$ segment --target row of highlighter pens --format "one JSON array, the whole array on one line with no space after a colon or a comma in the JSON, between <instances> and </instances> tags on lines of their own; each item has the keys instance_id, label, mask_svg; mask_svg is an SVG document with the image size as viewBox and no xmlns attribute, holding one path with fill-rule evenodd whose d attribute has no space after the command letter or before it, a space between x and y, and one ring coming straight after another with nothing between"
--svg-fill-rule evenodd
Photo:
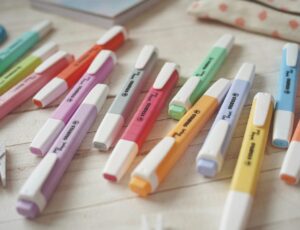
<instances>
[{"instance_id":1,"label":"row of highlighter pens","mask_svg":"<svg viewBox=\"0 0 300 230\"><path fill-rule=\"evenodd\" d=\"M19 59L51 30L52 24L48 21L43 21L21 36L6 48L0 51L0 119L32 96L34 104L39 107L46 107L69 89L71 89L34 138L30 146L30 151L34 154L44 157L23 186L18 196L17 211L28 218L33 218L43 211L59 183L64 173L104 103L109 89L105 83L116 63L115 51L127 40L127 32L122 26L116 26L111 28L87 51L74 61L73 55L60 51L55 43L51 42L38 49L15 65L12 65ZM234 37L226 33L213 46L209 54L170 102L168 112L171 118L178 120L177 124L148 154L132 172L129 186L132 191L144 197L154 192L186 150L191 142L216 112L217 116L196 159L196 167L199 173L207 177L214 177L221 171L226 152L255 77L255 64L244 63L233 80L220 79L211 84L234 44ZM300 71L300 52L297 44L288 43L283 46L283 55L279 80L278 96L275 104L270 94L261 92L256 94L253 101L248 122L221 223L220 229L243 229L247 222L266 146L272 118L274 123L272 141L275 146L288 149L280 174L281 179L290 184L297 184L300 172L300 136L300 122L291 141L293 125L298 76ZM118 182L128 170L134 159L139 152L160 113L167 102L180 77L179 65L169 62L164 64L152 86L137 109L125 130L121 133L122 128L132 112L143 87L150 76L158 57L157 48L152 45L145 45L139 54L133 69L103 119L95 135L93 142L94 146L103 151L107 151L115 144L114 148L103 170L103 176L107 181Z\"/></svg>"}]
</instances>

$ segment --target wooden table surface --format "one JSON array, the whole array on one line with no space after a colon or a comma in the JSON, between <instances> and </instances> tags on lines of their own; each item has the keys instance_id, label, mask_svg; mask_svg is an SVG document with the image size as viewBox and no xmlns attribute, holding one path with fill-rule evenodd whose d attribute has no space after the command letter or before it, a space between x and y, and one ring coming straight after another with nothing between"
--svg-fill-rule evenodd
<instances>
[{"instance_id":1,"label":"wooden table surface","mask_svg":"<svg viewBox=\"0 0 300 230\"><path fill-rule=\"evenodd\" d=\"M18 191L41 159L34 156L28 150L29 143L57 105L59 100L44 109L38 110L33 106L30 100L0 122L0 140L7 146L7 185L5 189L0 188L0 229L47 229L141 229L141 217L144 213L153 224L157 214L161 214L166 229L217 229L240 147L254 94L259 91L271 92L275 96L282 46L286 42L245 32L221 24L201 21L187 15L186 9L191 0L164 0L126 25L130 32L130 38L122 48L117 51L118 63L112 74L110 96L100 114L86 137L59 185L52 199L40 217L32 221L28 220L17 214L15 207ZM92 147L92 139L99 124L118 90L132 69L138 53L145 44L154 44L159 48L160 58L150 81L139 100L143 98L144 94L165 61L173 61L181 65L181 75L188 78L208 52L214 42L224 33L233 33L236 38L236 43L226 62L218 73L218 77L233 78L243 61L257 64L257 74L247 104L244 108L228 152L222 172L213 180L203 178L195 172L195 158L211 125L211 121L190 146L180 161L161 185L156 193L144 199L138 197L128 189L129 172L119 184L111 184L102 179L101 172L109 153L100 152ZM269 144L266 153L248 228L259 230L300 229L300 190L298 186L287 186L278 179L279 171L285 152L274 148ZM62 49L71 52L77 56L87 49L104 33L104 29L34 10L23 0L0 0L0 23L5 25L10 35L8 42L37 22L43 19L50 19L54 23L55 31L43 41L56 41ZM166 107L162 112L146 142L141 153L146 154L176 123L167 117ZM139 156L134 163L135 167L144 156ZM300 103L296 103L299 112Z\"/></svg>"}]
</instances>

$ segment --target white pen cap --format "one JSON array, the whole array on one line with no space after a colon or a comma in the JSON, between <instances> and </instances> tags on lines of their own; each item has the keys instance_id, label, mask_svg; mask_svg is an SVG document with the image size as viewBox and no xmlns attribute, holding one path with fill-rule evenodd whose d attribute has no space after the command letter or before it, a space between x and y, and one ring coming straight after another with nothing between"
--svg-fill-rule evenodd
<instances>
[{"instance_id":1,"label":"white pen cap","mask_svg":"<svg viewBox=\"0 0 300 230\"><path fill-rule=\"evenodd\" d=\"M56 52L58 51L58 45L54 42L51 42L47 43L38 49L34 51L31 55L32 56L38 57L44 61L45 60L55 53Z\"/></svg>"},{"instance_id":2,"label":"white pen cap","mask_svg":"<svg viewBox=\"0 0 300 230\"><path fill-rule=\"evenodd\" d=\"M131 175L131 177L138 177L143 179L149 182L151 186L151 191L153 191L157 188L159 183L158 179L156 175L156 169L165 158L175 143L175 138L168 136L162 139L147 155L143 160L134 170Z\"/></svg>"},{"instance_id":3,"label":"white pen cap","mask_svg":"<svg viewBox=\"0 0 300 230\"><path fill-rule=\"evenodd\" d=\"M45 36L46 34L50 32L53 27L52 22L48 20L45 20L41 22L32 27L31 30L33 32L35 32L39 34L39 38L41 38Z\"/></svg>"},{"instance_id":4,"label":"white pen cap","mask_svg":"<svg viewBox=\"0 0 300 230\"><path fill-rule=\"evenodd\" d=\"M48 151L53 143L65 126L64 122L60 120L52 118L49 118L36 135L32 141L30 145L30 151L34 154L38 155L39 156L44 156Z\"/></svg>"},{"instance_id":5,"label":"white pen cap","mask_svg":"<svg viewBox=\"0 0 300 230\"><path fill-rule=\"evenodd\" d=\"M107 112L105 115L94 137L93 142L94 146L102 151L108 151L113 142L118 134L122 128L124 124L124 119L122 115L120 114L116 114Z\"/></svg>"},{"instance_id":6,"label":"white pen cap","mask_svg":"<svg viewBox=\"0 0 300 230\"><path fill-rule=\"evenodd\" d=\"M130 165L139 151L138 146L135 142L121 139L118 142L105 165L103 172L103 177L108 180L114 182L118 182L122 177L128 169Z\"/></svg>"},{"instance_id":7,"label":"white pen cap","mask_svg":"<svg viewBox=\"0 0 300 230\"><path fill-rule=\"evenodd\" d=\"M125 41L128 37L128 35L126 29L122 26L117 25L115 26L114 26L107 31L106 31L104 35L102 35L100 39L96 42L99 45L105 45L109 42L115 37L121 33L124 38Z\"/></svg>"},{"instance_id":8,"label":"white pen cap","mask_svg":"<svg viewBox=\"0 0 300 230\"><path fill-rule=\"evenodd\" d=\"M115 53L109 50L101 50L103 51L99 52L90 65L86 72L88 74L93 75L97 74L97 73L106 62L111 58L113 62L113 66L114 65L117 63L117 59Z\"/></svg>"},{"instance_id":9,"label":"white pen cap","mask_svg":"<svg viewBox=\"0 0 300 230\"><path fill-rule=\"evenodd\" d=\"M151 45L145 45L139 54L139 55L136 61L135 66L136 69L144 69L153 57L158 55L158 50L155 46Z\"/></svg>"},{"instance_id":10,"label":"white pen cap","mask_svg":"<svg viewBox=\"0 0 300 230\"><path fill-rule=\"evenodd\" d=\"M276 109L274 113L273 129L272 142L273 145L279 148L286 148L289 146L289 142L291 138L292 134L293 127L294 121L294 113L290 111Z\"/></svg>"},{"instance_id":11,"label":"white pen cap","mask_svg":"<svg viewBox=\"0 0 300 230\"><path fill-rule=\"evenodd\" d=\"M214 47L218 47L226 49L229 52L230 51L233 45L234 41L234 36L230 34L224 34L214 45Z\"/></svg>"},{"instance_id":12,"label":"white pen cap","mask_svg":"<svg viewBox=\"0 0 300 230\"><path fill-rule=\"evenodd\" d=\"M251 209L253 201L253 197L250 194L236 191L230 191L226 201L225 204L219 230L240 230L245 229Z\"/></svg>"},{"instance_id":13,"label":"white pen cap","mask_svg":"<svg viewBox=\"0 0 300 230\"><path fill-rule=\"evenodd\" d=\"M68 90L68 86L67 82L63 79L58 77L55 77L47 84L36 94L35 95L32 100L34 104L38 107L44 107L48 105L52 102L54 98L57 98L57 95L60 95Z\"/></svg>"},{"instance_id":14,"label":"white pen cap","mask_svg":"<svg viewBox=\"0 0 300 230\"><path fill-rule=\"evenodd\" d=\"M186 111L192 106L190 99L191 94L196 88L201 78L196 76L193 76L189 78L185 83L179 90L175 96L173 98L170 103L170 105L175 105L184 107Z\"/></svg>"},{"instance_id":15,"label":"white pen cap","mask_svg":"<svg viewBox=\"0 0 300 230\"><path fill-rule=\"evenodd\" d=\"M196 160L197 164L197 169L199 173L205 175L203 176L211 177L215 176L216 172L218 172L221 170L223 163L223 156L221 153L222 147L224 143L225 138L226 140L227 133L230 127L228 121L224 120L219 120L211 129L202 147L199 152Z\"/></svg>"},{"instance_id":16,"label":"white pen cap","mask_svg":"<svg viewBox=\"0 0 300 230\"><path fill-rule=\"evenodd\" d=\"M55 65L60 61L64 59L68 60L70 62L75 59L74 58L73 55L66 53L68 52L62 51L58 51L52 55L47 59L40 65L36 68L34 72L38 74L40 74L46 71L51 68L51 67Z\"/></svg>"},{"instance_id":17,"label":"white pen cap","mask_svg":"<svg viewBox=\"0 0 300 230\"><path fill-rule=\"evenodd\" d=\"M92 105L96 107L98 113L102 107L105 101L109 91L109 87L105 84L96 84L86 97L82 103L83 104Z\"/></svg>"},{"instance_id":18,"label":"white pen cap","mask_svg":"<svg viewBox=\"0 0 300 230\"><path fill-rule=\"evenodd\" d=\"M300 142L296 141L292 141L290 144L284 159L280 172L280 178L288 184L289 184L293 185L298 183L299 182L300 172Z\"/></svg>"},{"instance_id":19,"label":"white pen cap","mask_svg":"<svg viewBox=\"0 0 300 230\"><path fill-rule=\"evenodd\" d=\"M296 67L298 62L299 56L299 45L295 43L288 43L284 45L283 49L287 50L286 51L286 65L290 67Z\"/></svg>"},{"instance_id":20,"label":"white pen cap","mask_svg":"<svg viewBox=\"0 0 300 230\"><path fill-rule=\"evenodd\" d=\"M57 160L58 159L56 154L54 153L48 153L42 160L34 170L28 179L22 187L18 196L19 201L20 200L25 200L30 201L34 203L38 206L40 212L45 208L47 201L41 190L42 190L42 187L47 179L53 168Z\"/></svg>"},{"instance_id":21,"label":"white pen cap","mask_svg":"<svg viewBox=\"0 0 300 230\"><path fill-rule=\"evenodd\" d=\"M255 65L251 63L243 63L236 76L235 75L235 79L237 79L247 81L250 83L250 87L251 86L255 77Z\"/></svg>"},{"instance_id":22,"label":"white pen cap","mask_svg":"<svg viewBox=\"0 0 300 230\"><path fill-rule=\"evenodd\" d=\"M212 97L217 98L218 102L221 103L221 102L224 98L224 97L228 91L231 85L231 81L223 78L221 78L215 82L205 93L204 95Z\"/></svg>"}]
</instances>

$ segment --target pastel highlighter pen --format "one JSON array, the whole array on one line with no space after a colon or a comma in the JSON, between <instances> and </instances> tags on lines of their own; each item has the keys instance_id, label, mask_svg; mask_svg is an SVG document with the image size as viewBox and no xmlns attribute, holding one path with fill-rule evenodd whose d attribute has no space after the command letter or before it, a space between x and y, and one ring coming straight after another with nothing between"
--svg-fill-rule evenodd
<instances>
[{"instance_id":1,"label":"pastel highlighter pen","mask_svg":"<svg viewBox=\"0 0 300 230\"><path fill-rule=\"evenodd\" d=\"M64 128L71 117L89 92L96 84L104 82L112 71L116 63L116 58L113 52L108 50L102 50L97 56L92 63L89 68L86 72L67 95L61 103L55 110L50 117L42 127L34 138L30 146L30 151L35 154L41 156L45 155L57 137Z\"/></svg>"},{"instance_id":2,"label":"pastel highlighter pen","mask_svg":"<svg viewBox=\"0 0 300 230\"><path fill-rule=\"evenodd\" d=\"M183 117L177 124L148 154L143 160L134 170L131 175L131 178L129 186L131 190L141 196L146 196L155 191L159 185L166 177L170 171L180 159L180 158L185 152L189 145L212 116L217 110L228 90L230 86L230 81L224 79L220 79L213 84L195 104Z\"/></svg>"},{"instance_id":3,"label":"pastel highlighter pen","mask_svg":"<svg viewBox=\"0 0 300 230\"><path fill-rule=\"evenodd\" d=\"M150 74L154 67L157 60L158 52L155 46L149 45L144 46L139 55L135 64L134 69L131 73L120 91L113 102L108 111L105 115L94 137L93 143L95 147L103 151L107 151L117 139L124 124L130 115L133 109L136 102L136 99L141 91L150 75Z\"/></svg>"},{"instance_id":4,"label":"pastel highlighter pen","mask_svg":"<svg viewBox=\"0 0 300 230\"><path fill-rule=\"evenodd\" d=\"M108 93L108 85L97 84L88 94L56 140L46 156L41 161L24 184L19 193L17 204L17 209L18 213L28 218L33 218L43 211L50 199L54 193L77 150L97 116L104 103Z\"/></svg>"},{"instance_id":5,"label":"pastel highlighter pen","mask_svg":"<svg viewBox=\"0 0 300 230\"><path fill-rule=\"evenodd\" d=\"M234 41L234 37L229 34L225 34L216 42L211 50L208 55L196 70L192 76L187 80L174 97L169 104L169 108L168 112L171 118L178 120L190 109L203 94L207 89L221 67L229 53L233 45Z\"/></svg>"},{"instance_id":6,"label":"pastel highlighter pen","mask_svg":"<svg viewBox=\"0 0 300 230\"><path fill-rule=\"evenodd\" d=\"M20 62L14 66L8 71L0 77L0 95L1 95L7 91L19 82L29 75L44 61L53 54L58 51L58 47L56 43L52 42L49 42L41 47L25 58Z\"/></svg>"},{"instance_id":7,"label":"pastel highlighter pen","mask_svg":"<svg viewBox=\"0 0 300 230\"><path fill-rule=\"evenodd\" d=\"M251 88L253 81L255 77L255 65L250 63L244 63L241 67L232 83L231 87L223 102L215 120L203 145L197 157L196 163L198 172L203 175L207 177L214 177L221 170L226 153L239 118Z\"/></svg>"},{"instance_id":8,"label":"pastel highlighter pen","mask_svg":"<svg viewBox=\"0 0 300 230\"><path fill-rule=\"evenodd\" d=\"M251 212L251 209L259 177L260 171L264 156L269 133L270 126L272 118L274 104L272 96L267 93L257 93L254 98L242 144L232 180L229 193L225 205L220 225L220 230L241 230L246 228L248 218Z\"/></svg>"},{"instance_id":9,"label":"pastel highlighter pen","mask_svg":"<svg viewBox=\"0 0 300 230\"><path fill-rule=\"evenodd\" d=\"M39 66L35 70L34 72L5 93L0 97L0 119L6 116L11 111L19 106L28 99L49 81L70 64L74 61L74 57L64 51L58 51L47 59Z\"/></svg>"},{"instance_id":10,"label":"pastel highlighter pen","mask_svg":"<svg viewBox=\"0 0 300 230\"><path fill-rule=\"evenodd\" d=\"M119 48L124 42L127 38L127 34L124 27L118 26L114 26L109 30L87 51L83 54L74 62L67 68L57 76L54 78L46 85L34 96L33 101L34 104L39 107L45 107L56 99L69 89L73 87L86 71L94 59L101 50L115 50Z\"/></svg>"},{"instance_id":11,"label":"pastel highlighter pen","mask_svg":"<svg viewBox=\"0 0 300 230\"><path fill-rule=\"evenodd\" d=\"M150 132L156 120L167 101L170 95L172 90L176 85L179 78L179 66L174 63L165 63L152 86L137 110L128 126L124 132L121 138L117 143L104 168L103 173L104 178L110 181L115 182L119 181L126 172L141 148L143 144Z\"/></svg>"},{"instance_id":12,"label":"pastel highlighter pen","mask_svg":"<svg viewBox=\"0 0 300 230\"><path fill-rule=\"evenodd\" d=\"M298 79L300 70L300 53L299 46L294 43L286 43L283 48L282 61L281 63L279 80L276 104L273 129L272 144L279 148L287 148L289 144L293 130L294 121L295 105L297 90Z\"/></svg>"},{"instance_id":13,"label":"pastel highlighter pen","mask_svg":"<svg viewBox=\"0 0 300 230\"><path fill-rule=\"evenodd\" d=\"M0 75L4 73L10 67L23 56L35 45L45 36L51 31L52 27L52 23L47 20L45 20L37 24L28 31L22 34L15 40L6 47L4 49L0 50Z\"/></svg>"}]
</instances>

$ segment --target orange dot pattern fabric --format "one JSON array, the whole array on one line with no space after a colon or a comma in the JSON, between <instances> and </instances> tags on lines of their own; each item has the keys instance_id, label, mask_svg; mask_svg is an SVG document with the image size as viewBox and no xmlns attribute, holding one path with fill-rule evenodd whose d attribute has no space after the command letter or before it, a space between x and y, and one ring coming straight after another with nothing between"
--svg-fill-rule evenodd
<instances>
[{"instance_id":1,"label":"orange dot pattern fabric","mask_svg":"<svg viewBox=\"0 0 300 230\"><path fill-rule=\"evenodd\" d=\"M229 24L235 27L252 32L263 34L276 38L293 41L300 42L300 0L260 0L256 1L234 0L200 0L192 3L188 9L188 13L202 19L216 20L223 23Z\"/></svg>"}]
</instances>

